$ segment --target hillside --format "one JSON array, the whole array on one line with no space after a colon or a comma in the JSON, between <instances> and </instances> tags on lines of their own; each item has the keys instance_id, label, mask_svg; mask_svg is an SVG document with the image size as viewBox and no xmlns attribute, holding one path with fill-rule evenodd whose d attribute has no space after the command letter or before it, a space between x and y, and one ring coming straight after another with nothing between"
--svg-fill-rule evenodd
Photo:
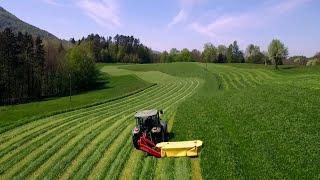
<instances>
[{"instance_id":1,"label":"hillside","mask_svg":"<svg viewBox=\"0 0 320 180\"><path fill-rule=\"evenodd\" d=\"M29 24L21 20L9 12L4 9L5 8L0 7L0 29L1 31L8 27L11 29L15 32L21 31L22 32L27 32L33 35L34 36L40 36L41 38L50 39L58 39L57 37L50 33L46 31Z\"/></svg>"}]
</instances>

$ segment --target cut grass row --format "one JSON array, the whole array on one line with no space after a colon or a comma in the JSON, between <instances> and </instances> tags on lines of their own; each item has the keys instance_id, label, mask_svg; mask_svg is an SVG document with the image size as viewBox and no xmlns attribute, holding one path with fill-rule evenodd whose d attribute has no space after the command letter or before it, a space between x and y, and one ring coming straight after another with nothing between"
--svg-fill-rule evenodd
<instances>
[{"instance_id":1,"label":"cut grass row","mask_svg":"<svg viewBox=\"0 0 320 180\"><path fill-rule=\"evenodd\" d=\"M47 99L43 101L9 106L0 106L0 134L16 127L36 120L48 116L50 116L59 112L67 111L70 109L75 109L92 104L93 103L102 102L110 100L116 97L121 97L136 91L142 90L152 85L132 75L124 75L126 76L108 77L108 82L105 89L91 91L72 96L72 101L70 102L68 97L63 97Z\"/></svg>"},{"instance_id":2,"label":"cut grass row","mask_svg":"<svg viewBox=\"0 0 320 180\"><path fill-rule=\"evenodd\" d=\"M3 138L5 139L5 143L1 144L1 147L5 147L9 144L18 144L15 142L10 142L9 138L17 140L18 139L26 139L25 137L31 134L34 136L38 136L37 135L52 129L53 127L58 126L64 125L64 123L71 123L72 121L76 121L82 119L94 117L96 118L100 117L94 113L98 112L103 115L109 116L111 112L112 113L119 111L121 111L122 107L123 106L127 106L128 101L124 101L124 103L120 104L119 103L115 104L111 104L114 106L112 107L106 105L102 107L93 108L87 112L84 110L76 110L78 111L71 113L73 114L67 113L63 116L59 116L55 118L50 119L50 122L46 123L41 122L43 123L39 126L37 122L34 126L34 124L30 124L26 125L28 127L24 127L18 128L12 132L8 132L8 136L7 134L3 134ZM168 88L167 86L162 86L164 87L158 87L147 92L143 94L142 95L150 95L148 94L154 95L161 92L164 88ZM139 99L137 99L142 97L139 94L137 98L137 96L129 99L131 100L135 99L137 101L134 103L139 103ZM24 133L20 133L19 129L23 129L22 132ZM169 85L169 89L173 87L173 83L171 87ZM3 153L3 149L1 149L2 154ZM35 128L31 127L35 126ZM40 133L37 132L40 131ZM18 135L13 135L16 134Z\"/></svg>"},{"instance_id":3,"label":"cut grass row","mask_svg":"<svg viewBox=\"0 0 320 180\"><path fill-rule=\"evenodd\" d=\"M29 162L29 161L34 162L33 165L29 166L23 170L21 172L10 169L11 173L5 172L5 176L2 177L12 177L7 174L14 176L12 175L17 175L14 177L24 177L32 173L30 177L36 177L33 175L40 175L39 177L51 178L57 176L54 172L63 172L65 169L67 167L62 165L67 164L73 163L69 160L75 159L74 158L79 154L74 152L75 156L71 155L74 153L69 153L65 155L64 156L62 152L59 157L63 157L65 158L61 159L61 163L57 163L56 165L52 167L51 165L46 168L49 172L43 171L44 172L38 170L41 169L42 168L38 168L40 164L42 166L44 162L41 160L43 160L48 158L36 158L36 160L33 159L35 158L23 158L22 161ZM82 152L83 148L87 146L89 142L96 142L94 138L99 137L99 132L100 132L105 128L107 127L103 126L102 125L101 129L93 129L93 131L90 128L90 133L82 136L78 137L77 141L78 140L83 140L80 137L84 137L84 138L83 142L77 143L76 147L80 147L78 148L82 149L78 152ZM180 98L179 94L185 95L185 93L181 93L180 91L176 91L176 94L175 94L171 92L175 92L175 88L170 88L171 90L166 92L169 94L173 94L172 97L167 95L164 101L168 101L171 97L174 101L176 99L172 98L175 96ZM56 128L53 132L52 130L52 134L58 133L63 134L62 137L65 134L61 133L65 128L67 129L71 127L69 126L63 126L64 128L60 129ZM39 143L43 142L40 140L48 140L50 132L49 134L48 132L47 136L43 136L47 138L45 138L41 139L42 136L35 136L37 137L39 141L34 141L38 143ZM70 119L62 119L61 122L65 122L74 123L77 121L75 119L79 120L80 116L78 119L76 118L72 120ZM81 132L82 134L84 129L78 128L73 128L76 129L80 129L80 131L72 131L72 130L68 133L74 133L76 134L80 132ZM50 156L50 159L45 161L47 162L52 159L52 155L48 155L51 153L47 152L45 156L41 153L39 154L43 155L42 157ZM68 134L70 138L73 142L77 142L72 135ZM62 147L60 147L60 149L68 149L62 144L66 142L61 142ZM184 89L191 90L188 88L184 88L184 86L188 83L183 83L184 85L179 89ZM59 148L59 144L55 146L48 145L46 146L50 147L55 147ZM89 115L90 118L85 121L85 120L82 122L89 122L89 120L93 117ZM18 138L22 139L26 139L24 138L28 136L21 136ZM118 168L123 166L121 165L111 169L120 169ZM37 153L35 154L32 155L27 157L36 157ZM14 156L13 155L9 156L5 156L8 158L6 159L9 159ZM12 142L7 144L6 143L7 147L13 144ZM57 153L53 148L53 150L49 152L55 152L54 157ZM121 108L123 108L127 110L128 106L125 106ZM121 117L121 115L114 117L114 119ZM21 167L15 167L16 170L21 169ZM148 97L145 97L145 99L151 98L152 100L152 96ZM32 150L30 151L25 151L32 154ZM95 113L91 112L90 114L96 114L97 116L97 112ZM10 164L14 164L18 161L16 159L15 163L8 163ZM169 101L171 104L175 102L173 101ZM70 142L67 140L67 144L68 146ZM47 174L47 176L40 176L44 174ZM3 149L3 143L0 147ZM21 152L17 151L16 151L17 154ZM39 169L35 172L34 172L36 168L37 169ZM180 84L177 82L175 82L175 84ZM96 133L98 134L93 133L91 132L98 132ZM131 106L135 104L129 104ZM104 136L100 136L102 140L102 138ZM21 166L20 162L18 166ZM96 120L99 121L98 117ZM61 158L57 158L56 160L60 159ZM81 125L83 125L87 124L85 123ZM72 113L69 114L72 116ZM36 144L31 144L34 145L38 145ZM130 151L128 151L129 155ZM54 170L56 171L52 171L52 169ZM78 172L82 172L84 171L80 171ZM77 172L76 175L78 175L79 176ZM109 126L109 123L108 125L105 126ZM33 132L29 133L32 134ZM28 145L27 148L25 149L28 149ZM156 95L159 96L159 94ZM15 136L12 137L15 138ZM11 136L6 136L9 137ZM8 162L10 161L5 161ZM47 173L42 173L45 172ZM58 174L59 177L59 173Z\"/></svg>"}]
</instances>

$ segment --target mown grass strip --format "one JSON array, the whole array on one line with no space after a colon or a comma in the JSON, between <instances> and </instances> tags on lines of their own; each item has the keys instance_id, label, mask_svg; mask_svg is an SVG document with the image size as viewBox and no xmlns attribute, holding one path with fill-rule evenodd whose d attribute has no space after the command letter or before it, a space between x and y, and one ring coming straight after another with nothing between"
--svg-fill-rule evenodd
<instances>
[{"instance_id":1,"label":"mown grass strip","mask_svg":"<svg viewBox=\"0 0 320 180\"><path fill-rule=\"evenodd\" d=\"M186 180L191 179L192 173L190 158L188 157L179 157L174 159L174 179L184 179Z\"/></svg>"},{"instance_id":2,"label":"mown grass strip","mask_svg":"<svg viewBox=\"0 0 320 180\"><path fill-rule=\"evenodd\" d=\"M79 163L79 164L78 168L71 172L70 177L73 179L83 179L87 177L89 175L93 168L102 157L105 151L107 150L110 152L108 157L111 158L112 155L118 153L119 149L123 148L124 142L128 139L131 132L132 126L127 124L121 124L118 126L123 126L124 130L120 132L116 132L115 135L111 142L110 138L98 146L96 150L88 156L89 157L83 160L83 164ZM113 158L109 160L113 161Z\"/></svg>"},{"instance_id":3,"label":"mown grass strip","mask_svg":"<svg viewBox=\"0 0 320 180\"><path fill-rule=\"evenodd\" d=\"M156 166L157 159L153 157L145 157L145 161L140 174L139 179L143 179L150 180L154 179Z\"/></svg>"},{"instance_id":4,"label":"mown grass strip","mask_svg":"<svg viewBox=\"0 0 320 180\"><path fill-rule=\"evenodd\" d=\"M118 152L117 156L109 167L107 171L104 171L104 172L100 179L112 179L114 180L119 179L119 175L121 174L122 169L129 158L130 152L133 150L132 143L130 136L129 136L125 144L122 149Z\"/></svg>"},{"instance_id":5,"label":"mown grass strip","mask_svg":"<svg viewBox=\"0 0 320 180\"><path fill-rule=\"evenodd\" d=\"M44 134L48 133L47 129L42 129L40 132L31 134L31 136L27 138L22 139L22 142L21 142L17 144L17 143L12 146L7 145L7 147L10 147L6 149L2 149L1 154L0 152L0 157L1 157L6 153L10 151L11 151L17 147L21 147L21 145L27 141L28 141L33 138L39 136L42 132L47 131ZM95 114L90 114L90 116L84 116L79 119L73 119L73 121L77 121L83 118L88 118L92 116L96 116ZM53 130L54 128L55 127L50 127L50 128L49 132ZM63 125L63 124L66 120L60 123L63 123L58 125ZM5 148L5 146L3 145L0 147ZM103 116L107 115L103 113L102 116ZM111 110L108 112L112 112ZM69 123L71 122L67 122L65 123ZM97 118L99 117L95 117Z\"/></svg>"},{"instance_id":6,"label":"mown grass strip","mask_svg":"<svg viewBox=\"0 0 320 180\"><path fill-rule=\"evenodd\" d=\"M49 150L45 151L45 149L40 149L43 151L37 152L39 151L33 153L29 156L25 158L8 171L9 172L4 175L8 177L9 177L13 176L21 178L23 178L27 176L43 165L48 160L52 159L52 158L57 156L61 157L59 153L66 151L73 148L80 148L84 146L90 141L101 131L105 128L106 128L111 125L109 123L105 123L105 125L96 127L91 125L90 129L85 129L90 133L85 136L77 136L80 131L71 133L71 135L61 139L55 144L50 147L49 146Z\"/></svg>"},{"instance_id":7,"label":"mown grass strip","mask_svg":"<svg viewBox=\"0 0 320 180\"><path fill-rule=\"evenodd\" d=\"M39 168L42 169L46 169L52 165L46 164L48 165L43 165L47 167L45 168ZM60 155L55 154L54 157L54 159L57 159ZM52 162L50 164L54 162L56 161L54 160L49 160L47 161ZM85 136L85 133L80 134L83 136ZM156 98L160 98L163 96L160 96ZM172 91L173 90L174 92L174 89L170 90ZM68 146L71 146L69 143ZM40 173L35 173L38 174L42 174ZM164 96L167 94L162 95ZM63 150L65 149L64 147ZM51 159L53 158L52 156Z\"/></svg>"},{"instance_id":8,"label":"mown grass strip","mask_svg":"<svg viewBox=\"0 0 320 180\"><path fill-rule=\"evenodd\" d=\"M235 73L231 71L229 72L228 73L228 74L235 84L237 84L237 87L242 88L246 88L246 86L243 82L241 78L242 77L240 77Z\"/></svg>"},{"instance_id":9,"label":"mown grass strip","mask_svg":"<svg viewBox=\"0 0 320 180\"><path fill-rule=\"evenodd\" d=\"M58 111L57 111L42 115L33 117L26 119L17 120L17 121L21 121L21 123L16 123L12 125L4 126L0 127L0 135L11 130L15 129L19 126L21 126L27 123L28 123L51 116L55 116L54 115L68 112L73 111L80 109L87 108L110 102L130 96L137 94L146 90L156 85L157 84L152 84L148 86L134 91L123 95L121 96L110 99L103 101L98 102L87 105L69 109Z\"/></svg>"},{"instance_id":10,"label":"mown grass strip","mask_svg":"<svg viewBox=\"0 0 320 180\"><path fill-rule=\"evenodd\" d=\"M108 162L107 163L108 159L109 158L105 158L101 160L100 160L96 167L94 169L91 174L97 174L99 175L104 174L100 172L102 171L103 173L104 169L103 171L102 167L106 167ZM173 101L176 99L172 99L171 96L175 97L175 93L174 93L170 95L164 99L161 100L167 103L170 103L170 101L166 101L167 99ZM185 88L181 88L182 89L178 89L180 90L175 92L178 94L180 92L178 91L185 90ZM161 105L161 102L155 102L155 104L154 105L150 105L150 107L160 103ZM99 179L99 177L93 177L92 178L96 179L97 178ZM89 178L91 178L91 177L90 175ZM105 153L108 154L108 152Z\"/></svg>"},{"instance_id":11,"label":"mown grass strip","mask_svg":"<svg viewBox=\"0 0 320 180\"><path fill-rule=\"evenodd\" d=\"M137 94L135 94L135 96L124 99L124 100L114 104L110 104L106 103L107 104L101 104L94 107L86 108L74 111L61 114L50 117L48 117L44 119L36 121L37 122L30 123L20 128L21 127L14 129L16 130L4 134L0 136L3 137L0 142L8 141L9 138L13 138L19 135L21 135L21 132L19 132L20 129L24 129L20 131L24 132L22 133L26 132L30 134L34 132L33 128L41 129L42 130L46 126L48 126L54 123L59 122L59 120L64 120L77 117L83 117L87 115L91 115L93 112L97 112L105 109L112 105L116 107L120 104L126 104L128 100L132 100L137 98L144 94L153 93L153 91L160 91L158 90L166 87L164 86L160 86L160 88L155 86L155 88L154 88L149 91L141 91L141 93ZM1 142L0 144L3 145ZM10 142L5 142L8 143Z\"/></svg>"},{"instance_id":12,"label":"mown grass strip","mask_svg":"<svg viewBox=\"0 0 320 180\"><path fill-rule=\"evenodd\" d=\"M137 164L139 160L143 155L144 154L140 151L133 149L130 155L129 154L129 158L124 167L120 177L118 178L121 180L127 180L132 178L134 173L134 168L136 164Z\"/></svg>"},{"instance_id":13,"label":"mown grass strip","mask_svg":"<svg viewBox=\"0 0 320 180\"><path fill-rule=\"evenodd\" d=\"M192 175L192 178L190 179L195 180L202 180L201 169L200 163L200 159L198 157L196 158L191 158Z\"/></svg>"},{"instance_id":14,"label":"mown grass strip","mask_svg":"<svg viewBox=\"0 0 320 180\"><path fill-rule=\"evenodd\" d=\"M64 156L64 158L57 162L53 167L48 169L49 170L41 174L41 176L37 176L41 179L43 178L46 179L54 179L59 177L67 166L67 165L76 163L75 158L75 157L79 157L82 153L85 155L90 155L86 153L87 146L84 150L82 149L77 150L73 149L72 150L68 155ZM102 145L98 146L95 152L98 152L98 150L104 149L108 147L118 136L122 131L126 131L127 130L126 126L128 126L128 123L123 123L122 120L119 124L115 123L109 128L103 131L99 136L106 138L104 141L105 141ZM93 160L91 159L86 159L86 160L81 163L83 163L81 167L81 169L86 169L84 170L90 171L90 167L87 165L93 164ZM79 174L84 171L82 171L77 169L75 169L74 174ZM98 153L92 153L92 157L99 157L95 155ZM96 137L93 141L94 141L100 137Z\"/></svg>"}]
</instances>

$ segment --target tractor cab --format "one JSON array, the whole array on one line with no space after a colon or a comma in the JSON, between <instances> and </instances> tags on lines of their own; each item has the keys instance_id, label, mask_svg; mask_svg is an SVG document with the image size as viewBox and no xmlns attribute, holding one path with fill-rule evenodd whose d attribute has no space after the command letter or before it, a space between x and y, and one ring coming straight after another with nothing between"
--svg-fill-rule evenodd
<instances>
[{"instance_id":1,"label":"tractor cab","mask_svg":"<svg viewBox=\"0 0 320 180\"><path fill-rule=\"evenodd\" d=\"M166 122L161 120L160 115L164 113L163 112L162 110L157 110L154 109L150 110L145 110L137 112L134 116L136 121L136 127L133 129L132 134L132 138L134 147L138 149L140 148L139 145L138 141L143 135L148 137L154 144L166 141L168 135L167 128L167 124Z\"/></svg>"},{"instance_id":2,"label":"tractor cab","mask_svg":"<svg viewBox=\"0 0 320 180\"><path fill-rule=\"evenodd\" d=\"M140 111L135 114L136 124L136 128L137 126L140 130L144 130L148 131L152 130L153 127L157 127L161 124L160 119L160 114L162 114L162 110L158 111L159 110L143 110L145 111Z\"/></svg>"}]
</instances>

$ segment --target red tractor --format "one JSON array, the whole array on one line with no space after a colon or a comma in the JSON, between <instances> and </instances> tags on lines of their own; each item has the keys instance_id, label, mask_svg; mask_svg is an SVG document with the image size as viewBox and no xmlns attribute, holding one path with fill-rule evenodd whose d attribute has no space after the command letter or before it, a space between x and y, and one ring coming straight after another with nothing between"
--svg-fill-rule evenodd
<instances>
[{"instance_id":1,"label":"red tractor","mask_svg":"<svg viewBox=\"0 0 320 180\"><path fill-rule=\"evenodd\" d=\"M136 127L133 129L132 134L132 138L133 144L135 148L143 151L150 155L157 157L161 158L160 149L156 148L156 144L162 142L164 142L168 140L168 135L167 124L166 122L161 120L160 115L162 115L164 111L160 110L161 111L155 110L143 110L145 111L140 111L135 114L136 123Z\"/></svg>"}]
</instances>

